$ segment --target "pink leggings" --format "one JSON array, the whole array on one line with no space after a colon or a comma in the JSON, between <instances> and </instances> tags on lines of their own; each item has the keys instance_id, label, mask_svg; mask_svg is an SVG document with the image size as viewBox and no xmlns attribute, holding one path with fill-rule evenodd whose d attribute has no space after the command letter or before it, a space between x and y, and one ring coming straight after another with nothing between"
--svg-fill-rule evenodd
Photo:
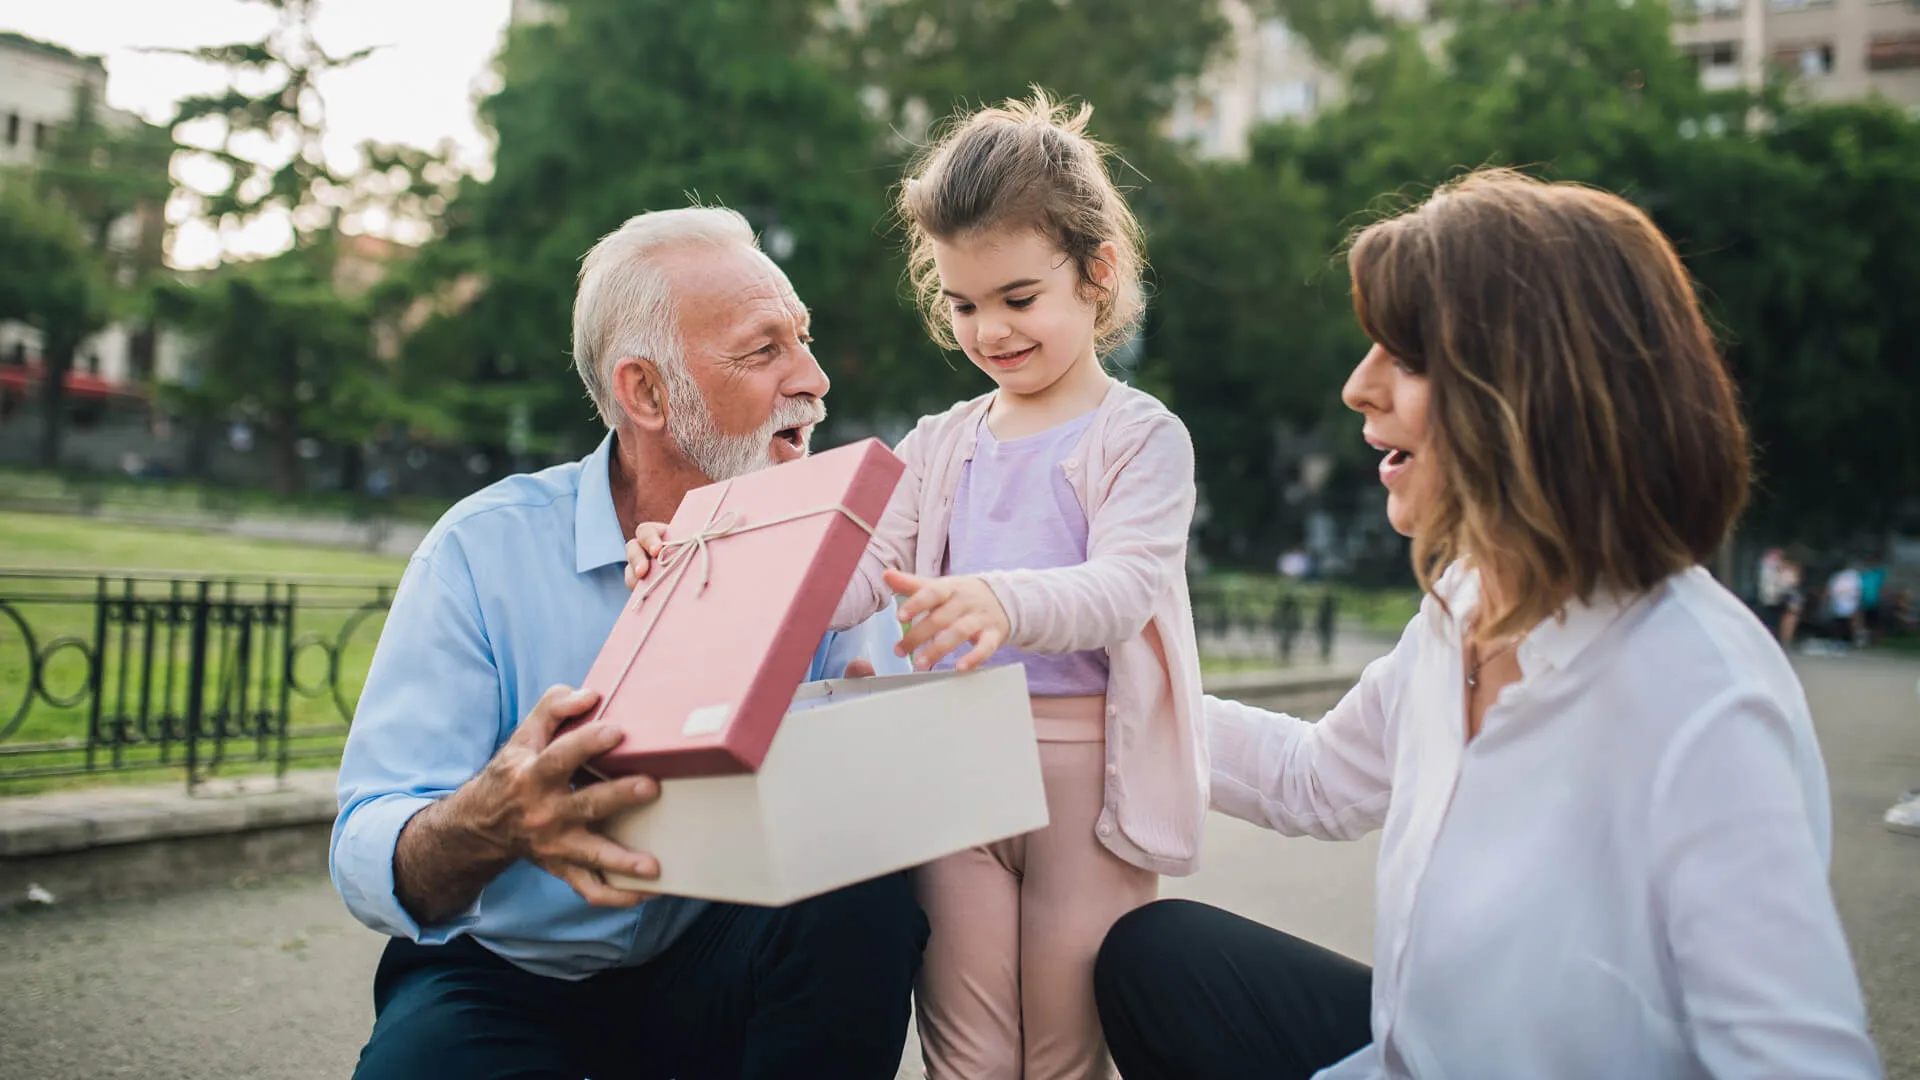
<instances>
[{"instance_id":1,"label":"pink leggings","mask_svg":"<svg viewBox=\"0 0 1920 1080\"><path fill-rule=\"evenodd\" d=\"M916 890L933 928L916 991L919 1031L929 1080L1084 1080L1112 1074L1093 998L1091 968L1105 933L1120 916L1156 898L1159 876L1118 859L1096 839L1094 828L1105 798L1104 698L1033 698L1032 703L1051 824L1036 832L951 855L918 869Z\"/></svg>"}]
</instances>

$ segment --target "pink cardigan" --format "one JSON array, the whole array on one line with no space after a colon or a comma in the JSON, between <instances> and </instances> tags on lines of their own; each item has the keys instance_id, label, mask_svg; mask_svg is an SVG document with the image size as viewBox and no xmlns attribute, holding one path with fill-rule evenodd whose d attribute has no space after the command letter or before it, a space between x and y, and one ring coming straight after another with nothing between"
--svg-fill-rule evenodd
<instances>
[{"instance_id":1,"label":"pink cardigan","mask_svg":"<svg viewBox=\"0 0 1920 1080\"><path fill-rule=\"evenodd\" d=\"M1182 877L1196 870L1208 804L1209 764L1202 718L1200 670L1185 572L1188 533L1196 500L1193 449L1181 421L1152 396L1114 381L1092 423L1063 466L1089 520L1088 559L1077 567L982 574L1007 612L1014 647L1051 654L1105 647L1109 656L1106 803L1094 827L1099 840L1119 858L1155 873ZM944 574L950 510L963 466L973 455L978 424L993 399L989 394L920 421L896 449L907 469L834 617L834 628L847 628L882 610L893 597L881 575L890 567L929 577Z\"/></svg>"}]
</instances>

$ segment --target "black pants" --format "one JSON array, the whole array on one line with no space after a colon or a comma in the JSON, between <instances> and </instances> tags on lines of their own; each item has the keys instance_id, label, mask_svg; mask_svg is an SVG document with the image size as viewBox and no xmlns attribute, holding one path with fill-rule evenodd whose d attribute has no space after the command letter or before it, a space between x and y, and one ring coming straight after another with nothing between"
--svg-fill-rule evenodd
<instances>
[{"instance_id":1,"label":"black pants","mask_svg":"<svg viewBox=\"0 0 1920 1080\"><path fill-rule=\"evenodd\" d=\"M439 947L395 939L382 957L375 980L376 1023L355 1075L358 1080L505 1080L709 1080L713 1078L834 1078L893 1080L902 1054L913 981L929 930L904 876L897 874L779 909L714 904L666 952L647 964L572 981L529 974L464 937Z\"/></svg>"},{"instance_id":2,"label":"black pants","mask_svg":"<svg viewBox=\"0 0 1920 1080\"><path fill-rule=\"evenodd\" d=\"M1296 1080L1341 1060L1370 1042L1371 970L1363 964L1265 926L1198 903L1169 899L1135 910L1116 922L1102 946L1095 967L1095 998L1111 1054L1124 1080Z\"/></svg>"}]
</instances>

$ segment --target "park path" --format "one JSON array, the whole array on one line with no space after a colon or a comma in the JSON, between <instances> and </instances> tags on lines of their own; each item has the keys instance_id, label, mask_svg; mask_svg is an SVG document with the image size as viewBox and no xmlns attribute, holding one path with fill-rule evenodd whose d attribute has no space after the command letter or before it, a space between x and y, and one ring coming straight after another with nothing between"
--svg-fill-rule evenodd
<instances>
[{"instance_id":1,"label":"park path","mask_svg":"<svg viewBox=\"0 0 1920 1080\"><path fill-rule=\"evenodd\" d=\"M310 877L140 901L0 915L0 1077L84 1080L112 1076L313 1080L347 1077L370 1022L369 984L381 941L347 917L325 878ZM1818 722L1833 789L1836 895L1869 1001L1874 1029L1893 1080L1920 1080L1920 838L1891 834L1879 822L1892 795L1920 781L1920 661L1870 658L1805 658L1798 662ZM1283 838L1216 816L1209 826L1205 869L1192 879L1169 883L1166 893L1206 900L1313 939L1364 960L1370 958L1373 840L1344 845Z\"/></svg>"}]
</instances>

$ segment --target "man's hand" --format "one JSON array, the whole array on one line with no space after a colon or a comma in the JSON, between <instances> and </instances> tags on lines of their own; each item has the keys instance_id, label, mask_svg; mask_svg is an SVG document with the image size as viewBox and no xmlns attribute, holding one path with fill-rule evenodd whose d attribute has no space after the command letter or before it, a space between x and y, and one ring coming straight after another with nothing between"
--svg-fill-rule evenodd
<instances>
[{"instance_id":1,"label":"man's hand","mask_svg":"<svg viewBox=\"0 0 1920 1080\"><path fill-rule=\"evenodd\" d=\"M900 619L913 622L896 648L897 656L914 656L917 670L928 670L963 643L972 645L970 651L954 664L957 671L969 671L986 661L1005 643L1010 633L1010 622L1004 608L990 587L978 577L964 576L927 579L889 569L884 579L891 590L908 598L899 609Z\"/></svg>"},{"instance_id":2,"label":"man's hand","mask_svg":"<svg viewBox=\"0 0 1920 1080\"><path fill-rule=\"evenodd\" d=\"M601 724L554 736L562 723L593 708L598 693L557 686L547 692L481 772L452 795L415 815L402 831L394 856L395 886L402 904L423 923L438 923L469 907L486 885L516 859L525 858L563 880L592 905L630 908L652 894L613 887L601 875L609 871L649 880L659 874L654 856L630 851L590 827L621 810L658 799L659 783L647 777L597 781L575 788L572 779L584 764L619 741L619 731Z\"/></svg>"},{"instance_id":3,"label":"man's hand","mask_svg":"<svg viewBox=\"0 0 1920 1080\"><path fill-rule=\"evenodd\" d=\"M667 527L664 523L648 522L637 525L635 537L626 542L625 547L628 563L624 576L627 587L631 590L647 576L665 541Z\"/></svg>"},{"instance_id":4,"label":"man's hand","mask_svg":"<svg viewBox=\"0 0 1920 1080\"><path fill-rule=\"evenodd\" d=\"M654 856L630 851L589 827L629 807L643 805L659 798L659 783L647 777L600 780L574 789L571 779L589 760L620 742L620 731L607 725L576 729L555 739L554 733L563 722L590 710L598 702L598 692L557 686L549 690L474 781L461 789L461 796L468 796L472 825L479 835L512 857L525 858L565 881L592 904L616 907L632 906L650 895L607 885L601 874L615 872L641 878L657 878L659 870Z\"/></svg>"}]
</instances>

